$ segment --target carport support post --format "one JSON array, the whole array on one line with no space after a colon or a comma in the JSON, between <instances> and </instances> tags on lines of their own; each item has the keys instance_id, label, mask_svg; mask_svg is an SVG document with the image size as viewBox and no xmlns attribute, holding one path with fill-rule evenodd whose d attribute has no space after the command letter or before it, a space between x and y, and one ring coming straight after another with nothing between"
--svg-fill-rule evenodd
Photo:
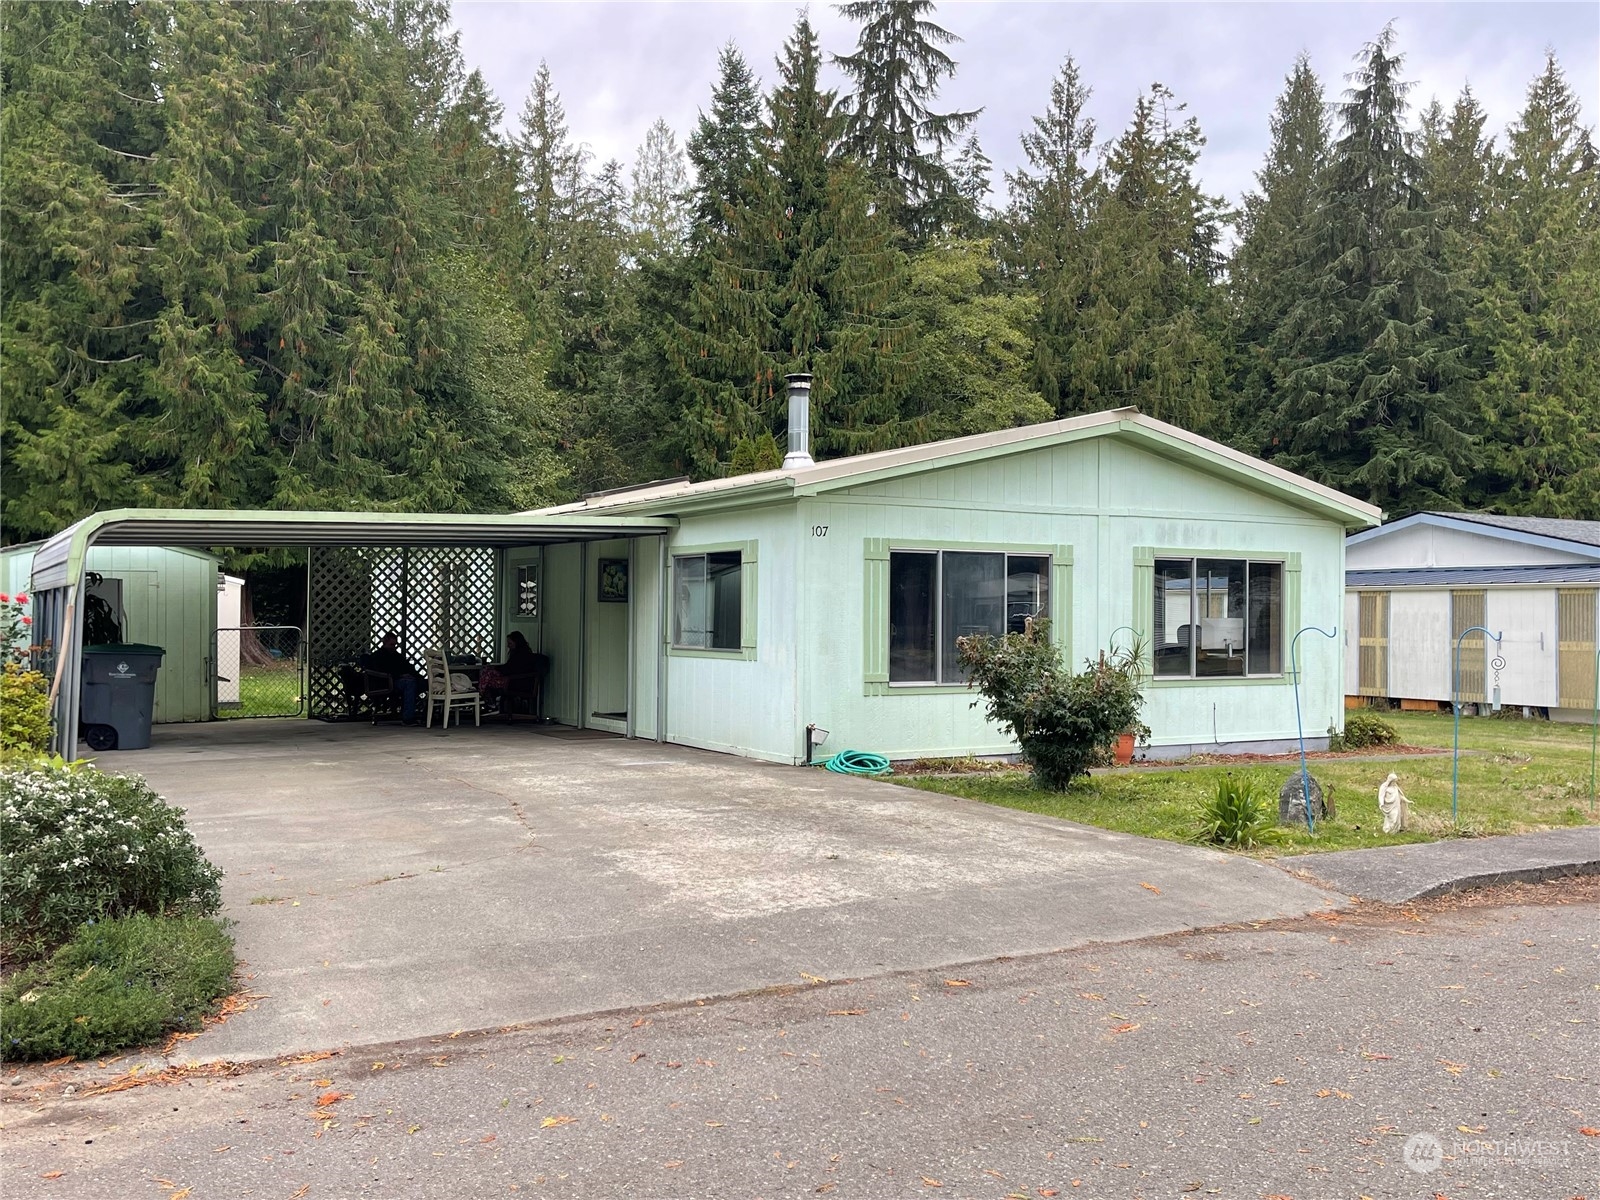
<instances>
[{"instance_id":1,"label":"carport support post","mask_svg":"<svg viewBox=\"0 0 1600 1200\"><path fill-rule=\"evenodd\" d=\"M1298 637L1307 632L1315 632L1330 639L1336 639L1338 628L1336 624L1332 630L1326 630L1313 626L1304 627L1296 632L1291 641L1291 670L1293 675L1298 737L1302 779L1302 800L1306 815L1309 833L1315 833L1313 806L1309 792L1309 784L1299 689L1300 679L1297 657Z\"/></svg>"}]
</instances>

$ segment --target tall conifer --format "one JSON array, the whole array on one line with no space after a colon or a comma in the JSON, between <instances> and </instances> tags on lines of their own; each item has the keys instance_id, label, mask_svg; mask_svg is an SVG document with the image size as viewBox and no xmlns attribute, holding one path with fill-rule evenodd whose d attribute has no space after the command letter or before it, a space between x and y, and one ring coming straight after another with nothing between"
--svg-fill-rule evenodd
<instances>
[{"instance_id":1,"label":"tall conifer","mask_svg":"<svg viewBox=\"0 0 1600 1200\"><path fill-rule=\"evenodd\" d=\"M927 233L956 193L944 152L977 118L980 110L936 112L929 107L936 100L941 83L954 74L957 64L943 48L962 40L929 18L935 7L933 0L853 0L836 6L843 17L861 23L856 52L833 58L854 87L840 108L845 117L843 150L864 164L893 220L917 236Z\"/></svg>"},{"instance_id":2,"label":"tall conifer","mask_svg":"<svg viewBox=\"0 0 1600 1200\"><path fill-rule=\"evenodd\" d=\"M1493 196L1479 248L1483 286L1473 318L1474 331L1487 348L1491 363L1479 390L1489 445L1484 471L1474 480L1474 501L1497 510L1600 521L1600 175L1591 130L1581 125L1580 106L1553 54L1528 89L1524 110L1507 135L1506 154L1493 179Z\"/></svg>"},{"instance_id":3,"label":"tall conifer","mask_svg":"<svg viewBox=\"0 0 1600 1200\"><path fill-rule=\"evenodd\" d=\"M1361 53L1339 114L1341 130L1318 184L1314 215L1306 240L1306 291L1272 338L1277 400L1267 427L1266 450L1282 465L1391 509L1451 506L1457 502L1474 452L1461 343L1441 326L1440 309L1449 302L1451 285L1444 268L1438 218L1426 206L1422 167L1406 124L1406 91L1391 26Z\"/></svg>"}]
</instances>

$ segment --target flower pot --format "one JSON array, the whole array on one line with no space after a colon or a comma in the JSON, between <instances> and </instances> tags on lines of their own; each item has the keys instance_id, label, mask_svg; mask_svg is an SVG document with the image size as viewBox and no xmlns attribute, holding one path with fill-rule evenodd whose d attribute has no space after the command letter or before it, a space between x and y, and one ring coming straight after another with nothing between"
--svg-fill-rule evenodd
<instances>
[{"instance_id":1,"label":"flower pot","mask_svg":"<svg viewBox=\"0 0 1600 1200\"><path fill-rule=\"evenodd\" d=\"M1133 732L1124 732L1118 735L1114 750L1114 760L1117 765L1128 765L1132 762L1135 738Z\"/></svg>"}]
</instances>

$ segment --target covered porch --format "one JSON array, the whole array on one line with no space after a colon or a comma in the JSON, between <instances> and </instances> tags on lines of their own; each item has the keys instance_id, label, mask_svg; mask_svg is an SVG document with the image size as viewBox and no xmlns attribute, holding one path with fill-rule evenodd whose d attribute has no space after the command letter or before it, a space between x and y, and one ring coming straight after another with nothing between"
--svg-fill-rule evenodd
<instances>
[{"instance_id":1,"label":"covered porch","mask_svg":"<svg viewBox=\"0 0 1600 1200\"><path fill-rule=\"evenodd\" d=\"M57 752L70 761L79 754L86 597L95 582L86 562L92 546L120 546L305 550L306 584L304 627L279 634L289 667L278 672L298 684L295 706L284 714L324 721L351 720L355 714L346 682L347 668L392 631L404 656L420 668L424 650L438 648L455 657L498 662L510 632L518 631L550 663L542 698L542 716L566 726L636 737L661 737L662 557L671 519L563 514L535 516L175 510L117 510L85 518L42 545L33 560L34 642L38 664L50 680ZM211 699L208 715L217 715L221 696L237 696L240 661L219 633L216 599L205 612L183 612L179 626L207 625L206 653L172 660L173 669L196 673ZM125 628L121 640L160 643L174 632L170 618L160 628Z\"/></svg>"}]
</instances>

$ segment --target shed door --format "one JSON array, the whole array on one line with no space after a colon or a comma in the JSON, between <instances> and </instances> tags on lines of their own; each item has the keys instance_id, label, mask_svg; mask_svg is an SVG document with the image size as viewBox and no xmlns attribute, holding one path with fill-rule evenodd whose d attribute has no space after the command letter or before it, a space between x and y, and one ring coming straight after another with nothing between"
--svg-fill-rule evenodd
<instances>
[{"instance_id":1,"label":"shed door","mask_svg":"<svg viewBox=\"0 0 1600 1200\"><path fill-rule=\"evenodd\" d=\"M1386 592L1360 592L1358 695L1388 697L1388 643L1390 595Z\"/></svg>"},{"instance_id":2,"label":"shed door","mask_svg":"<svg viewBox=\"0 0 1600 1200\"><path fill-rule=\"evenodd\" d=\"M1591 709L1595 706L1596 636L1596 599L1600 592L1590 589L1560 589L1558 593L1558 671L1559 707Z\"/></svg>"},{"instance_id":3,"label":"shed door","mask_svg":"<svg viewBox=\"0 0 1600 1200\"><path fill-rule=\"evenodd\" d=\"M1486 701L1485 683L1486 663L1484 634L1480 632L1461 638L1467 629L1484 626L1486 621L1486 593L1482 590L1453 590L1451 594L1452 625L1450 651L1453 666L1459 661L1459 672L1457 697L1459 701L1481 703ZM1457 652L1457 639L1461 639Z\"/></svg>"}]
</instances>

